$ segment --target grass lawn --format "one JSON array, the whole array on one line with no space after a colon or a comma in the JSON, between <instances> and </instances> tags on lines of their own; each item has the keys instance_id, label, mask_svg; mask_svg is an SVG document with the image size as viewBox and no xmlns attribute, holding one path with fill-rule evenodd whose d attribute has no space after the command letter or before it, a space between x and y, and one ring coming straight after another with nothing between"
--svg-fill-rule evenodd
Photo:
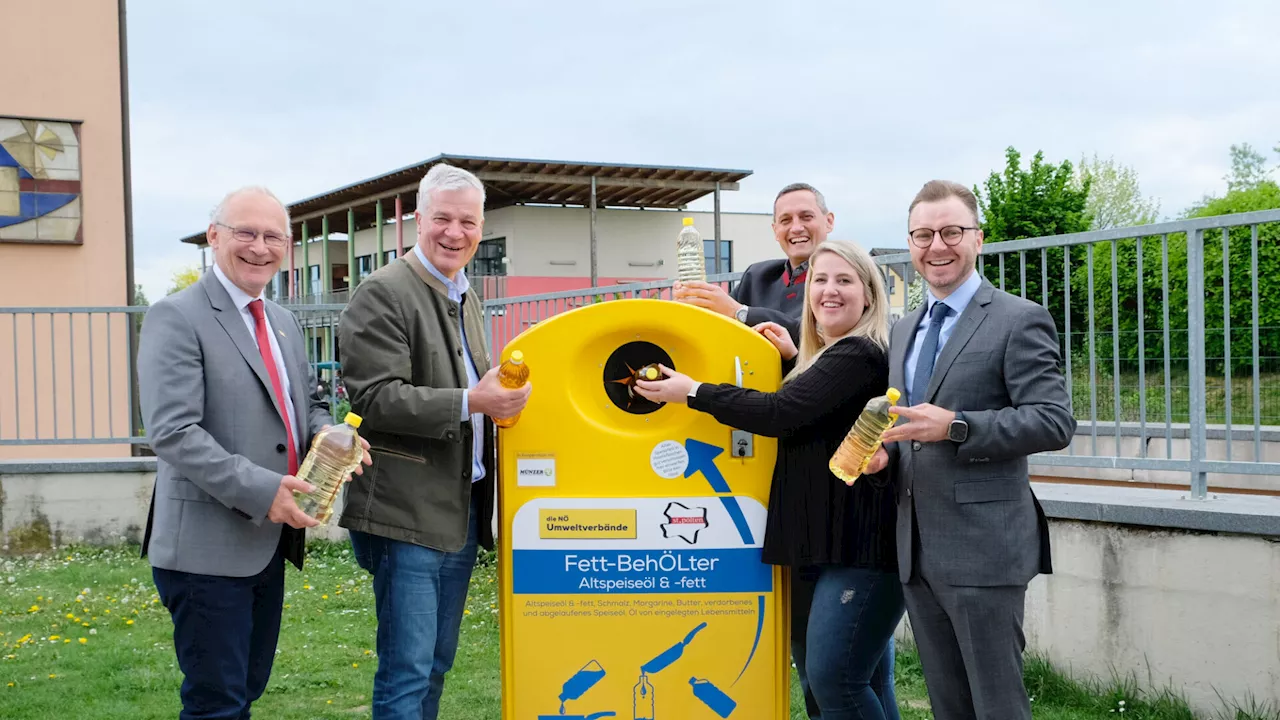
<instances>
[{"instance_id":1,"label":"grass lawn","mask_svg":"<svg viewBox=\"0 0 1280 720\"><path fill-rule=\"evenodd\" d=\"M180 677L172 650L170 617L158 601L148 564L138 556L136 547L64 549L39 557L0 560L0 718L7 720L61 720L65 718L176 718ZM367 718L375 668L373 596L369 577L356 566L345 544L312 544L304 573L289 567L280 648L266 694L254 707L254 717L276 719ZM468 599L457 662L444 692L442 719L498 719L500 710L496 573L492 563L478 567ZM1128 687L1088 691L1061 678L1043 663L1030 662L1027 675L1037 718L1056 720L1114 717L1122 707L1127 718L1193 718L1180 703L1143 701ZM932 718L918 659L908 650L897 657L898 698L907 720ZM798 684L793 681L792 718L804 718Z\"/></svg>"}]
</instances>

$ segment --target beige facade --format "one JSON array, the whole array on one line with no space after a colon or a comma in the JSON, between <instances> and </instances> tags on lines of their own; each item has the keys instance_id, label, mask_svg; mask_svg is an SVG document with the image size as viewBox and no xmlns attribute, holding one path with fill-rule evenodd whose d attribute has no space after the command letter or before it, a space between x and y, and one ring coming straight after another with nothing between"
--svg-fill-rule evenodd
<instances>
[{"instance_id":1,"label":"beige facade","mask_svg":"<svg viewBox=\"0 0 1280 720\"><path fill-rule=\"evenodd\" d=\"M0 287L0 308L122 306L130 301L130 256L126 227L127 194L122 34L119 4L110 1L42 0L38 2L6 3L0 11L0 24L15 32L6 32L3 91L0 95L0 193L0 263L6 280ZM122 315L0 313L0 440L129 436L128 318ZM127 445L0 446L0 458L99 457L130 453Z\"/></svg>"},{"instance_id":2,"label":"beige facade","mask_svg":"<svg viewBox=\"0 0 1280 720\"><path fill-rule=\"evenodd\" d=\"M508 295L536 292L542 279L588 279L590 275L590 210L577 207L511 206L488 212L482 242L499 243L507 262L502 264L510 282ZM706 241L714 235L714 218L711 212L611 209L597 210L597 274L603 284L675 277L675 240L682 226L682 217L691 217ZM782 256L771 229L770 213L721 213L721 233L731 256L731 272L742 271L751 263ZM341 288L347 275L348 253L346 236L337 235L329 240L329 264L339 267L331 288ZM322 277L323 243L313 239L308 248L305 264L301 245L294 245L294 269L315 266L312 277ZM377 228L366 228L355 233L355 257L360 268L360 258L377 255ZM397 249L395 224L389 220L383 229L383 253ZM403 245L409 249L416 241L416 225L411 215L404 220ZM287 256L281 271L287 273L291 265ZM321 294L321 288L311 287L311 295Z\"/></svg>"},{"instance_id":3,"label":"beige facade","mask_svg":"<svg viewBox=\"0 0 1280 720\"><path fill-rule=\"evenodd\" d=\"M509 262L507 274L521 276L568 277L588 276L590 268L589 210L579 208L525 207L504 208L490 214L485 227L485 239L505 238ZM675 276L676 239L682 228L682 218L690 216L705 241L714 236L714 218L709 212L610 209L597 212L597 259L599 276L613 278L671 278ZM751 263L780 256L781 252L770 228L771 216L766 213L721 213L721 237L730 243L733 257L731 271L742 271Z\"/></svg>"}]
</instances>

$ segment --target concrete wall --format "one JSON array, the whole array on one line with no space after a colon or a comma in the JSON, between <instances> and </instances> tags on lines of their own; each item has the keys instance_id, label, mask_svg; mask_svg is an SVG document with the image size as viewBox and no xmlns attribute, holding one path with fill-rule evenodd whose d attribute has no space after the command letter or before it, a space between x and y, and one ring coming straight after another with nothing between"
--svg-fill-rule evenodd
<instances>
[{"instance_id":1,"label":"concrete wall","mask_svg":"<svg viewBox=\"0 0 1280 720\"><path fill-rule=\"evenodd\" d=\"M47 551L52 547L73 543L108 544L126 541L140 544L145 528L155 475L153 458L124 458L115 460L82 462L73 460L32 463L0 463L0 554L17 554ZM344 539L346 531L336 527L336 520L322 529L308 531L308 538Z\"/></svg>"},{"instance_id":2,"label":"concrete wall","mask_svg":"<svg viewBox=\"0 0 1280 720\"><path fill-rule=\"evenodd\" d=\"M6 28L2 116L80 122L81 196L83 244L56 245L0 241L0 263L6 281L0 284L0 306L117 306L127 304L123 134L117 2L45 1L6 4L1 14ZM128 434L126 326L123 316L113 318L109 329L105 316L97 316L93 365L88 354L89 332L86 317L77 318L74 329L67 317L0 315L0 401L0 439ZM8 447L0 447L0 458L127 456L128 446ZM111 373L106 365L107 332L111 338ZM109 410L106 393L114 392L114 408ZM77 385L74 411L69 387ZM73 343L79 352L73 357L67 349Z\"/></svg>"},{"instance_id":3,"label":"concrete wall","mask_svg":"<svg viewBox=\"0 0 1280 720\"><path fill-rule=\"evenodd\" d=\"M1171 689L1183 695L1197 712L1207 717L1223 709L1223 700L1249 707L1249 699L1280 707L1280 531L1280 497L1225 496L1205 501L1189 501L1182 492L1129 488L1109 488L1032 483L1049 518L1055 573L1034 578L1027 592L1025 626L1029 651L1048 658L1058 669L1078 679L1130 679L1142 688L1156 691ZM898 634L910 637L909 619Z\"/></svg>"},{"instance_id":4,"label":"concrete wall","mask_svg":"<svg viewBox=\"0 0 1280 720\"><path fill-rule=\"evenodd\" d=\"M1140 528L1076 521L1056 521L1051 525L1056 574L1039 578L1029 587L1026 627L1029 645L1068 673L1109 679L1116 673L1133 676L1142 686L1171 687L1184 693L1193 706L1205 713L1221 707L1219 697L1241 701L1251 694L1256 700L1280 705L1280 544L1273 538Z\"/></svg>"},{"instance_id":5,"label":"concrete wall","mask_svg":"<svg viewBox=\"0 0 1280 720\"><path fill-rule=\"evenodd\" d=\"M1197 713L1207 718L1224 709L1224 700L1248 708L1250 700L1280 707L1280 545L1274 538L1149 528L1056 519L1050 521L1055 573L1035 578L1027 590L1025 625L1028 651L1047 658L1060 671L1076 679L1106 682L1125 678L1150 691L1172 690L1183 695ZM911 636L909 617L898 632L900 640Z\"/></svg>"}]
</instances>

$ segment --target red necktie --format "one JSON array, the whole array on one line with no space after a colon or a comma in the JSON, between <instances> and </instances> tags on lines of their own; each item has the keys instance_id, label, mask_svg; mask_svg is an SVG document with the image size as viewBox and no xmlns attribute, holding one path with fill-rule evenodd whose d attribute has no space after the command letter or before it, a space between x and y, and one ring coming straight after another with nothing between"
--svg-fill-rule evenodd
<instances>
[{"instance_id":1,"label":"red necktie","mask_svg":"<svg viewBox=\"0 0 1280 720\"><path fill-rule=\"evenodd\" d=\"M288 406L272 349L264 313L263 300L257 299L248 304L255 321L255 329L258 348L266 367L285 427L288 451L289 475L295 475L298 469L298 462L296 446L293 435L292 426L288 418L287 408Z\"/></svg>"}]
</instances>

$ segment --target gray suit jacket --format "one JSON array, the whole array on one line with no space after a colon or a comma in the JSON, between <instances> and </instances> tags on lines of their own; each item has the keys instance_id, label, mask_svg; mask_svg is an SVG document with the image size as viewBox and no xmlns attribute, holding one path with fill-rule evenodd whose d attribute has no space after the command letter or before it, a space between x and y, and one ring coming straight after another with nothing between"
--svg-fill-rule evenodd
<instances>
[{"instance_id":1,"label":"gray suit jacket","mask_svg":"<svg viewBox=\"0 0 1280 720\"><path fill-rule=\"evenodd\" d=\"M935 443L899 442L888 448L898 492L898 555L901 580L907 583L918 570L932 581L954 586L1026 585L1038 572L1052 572L1047 524L1029 483L1027 457L1033 453L1061 449L1068 444L1076 428L1060 363L1058 339L1053 321L1044 307L1001 291L984 281L956 324L937 361L924 402L962 413L969 426L968 440L961 444L945 441ZM924 307L902 318L891 330L890 384L905 393L904 363Z\"/></svg>"},{"instance_id":2,"label":"gray suit jacket","mask_svg":"<svg viewBox=\"0 0 1280 720\"><path fill-rule=\"evenodd\" d=\"M154 304L144 318L139 349L138 370L141 407L148 439L159 461L143 552L155 567L199 574L244 577L260 573L274 554L284 527L286 557L301 568L303 533L265 519L288 464L285 431L265 366L253 338L227 292L211 270L190 287ZM284 357L295 414L302 429L298 451L300 463L315 431L333 421L326 406L316 393L316 380L306 360L302 330L295 316L269 300L265 310Z\"/></svg>"}]
</instances>

